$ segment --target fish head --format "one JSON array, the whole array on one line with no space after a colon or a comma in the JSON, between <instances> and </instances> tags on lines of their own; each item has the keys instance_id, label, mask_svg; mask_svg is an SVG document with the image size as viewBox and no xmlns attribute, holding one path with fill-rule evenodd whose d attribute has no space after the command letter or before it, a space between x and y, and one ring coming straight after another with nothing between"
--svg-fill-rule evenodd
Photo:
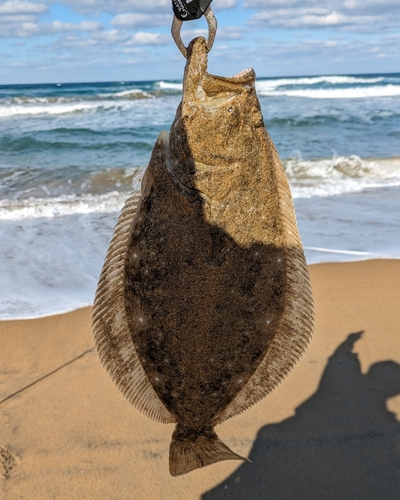
<instances>
[{"instance_id":1,"label":"fish head","mask_svg":"<svg viewBox=\"0 0 400 500\"><path fill-rule=\"evenodd\" d=\"M248 155L255 138L256 129L263 126L263 119L255 88L255 73L253 69L247 69L232 77L223 77L211 75L207 71L207 44L204 38L200 37L193 40L188 47L188 58L184 75L182 100L171 128L170 141L172 155L178 160L190 156L195 163L221 167L230 166L234 163L243 162Z\"/></svg>"}]
</instances>

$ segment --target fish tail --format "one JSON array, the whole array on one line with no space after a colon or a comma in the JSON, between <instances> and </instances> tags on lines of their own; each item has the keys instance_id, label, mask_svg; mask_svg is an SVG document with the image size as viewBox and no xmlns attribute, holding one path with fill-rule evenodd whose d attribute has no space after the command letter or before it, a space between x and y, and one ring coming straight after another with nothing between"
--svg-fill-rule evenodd
<instances>
[{"instance_id":1,"label":"fish tail","mask_svg":"<svg viewBox=\"0 0 400 500\"><path fill-rule=\"evenodd\" d=\"M213 428L195 430L186 428L178 423L173 434L170 446L169 463L169 467L171 476L176 476L185 474L195 469L203 467L224 460L238 460L251 461L246 458L242 457L231 450L219 439Z\"/></svg>"}]
</instances>

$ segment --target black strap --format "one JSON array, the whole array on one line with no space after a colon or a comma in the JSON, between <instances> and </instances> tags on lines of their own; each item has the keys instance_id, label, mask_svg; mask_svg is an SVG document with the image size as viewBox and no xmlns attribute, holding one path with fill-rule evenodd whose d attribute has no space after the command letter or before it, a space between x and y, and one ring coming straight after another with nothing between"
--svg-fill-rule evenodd
<instances>
[{"instance_id":1,"label":"black strap","mask_svg":"<svg viewBox=\"0 0 400 500\"><path fill-rule=\"evenodd\" d=\"M175 15L179 20L184 21L193 20L201 18L213 0L172 0L173 7L173 11Z\"/></svg>"}]
</instances>

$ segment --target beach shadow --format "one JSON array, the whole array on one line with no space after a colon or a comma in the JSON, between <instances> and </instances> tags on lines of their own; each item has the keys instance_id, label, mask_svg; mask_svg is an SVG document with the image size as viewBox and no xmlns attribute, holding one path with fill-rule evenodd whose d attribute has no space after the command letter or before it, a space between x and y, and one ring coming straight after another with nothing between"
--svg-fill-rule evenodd
<instances>
[{"instance_id":1,"label":"beach shadow","mask_svg":"<svg viewBox=\"0 0 400 500\"><path fill-rule=\"evenodd\" d=\"M400 496L400 424L386 406L387 399L400 393L400 365L390 361L373 364L366 375L362 375L357 354L352 352L353 345L362 336L360 332L350 334L345 342L341 344L330 358L316 393L297 409L294 416L280 423L268 425L260 429L249 457L253 463L244 463L228 478L219 485L202 496L202 500L255 500L259 499L272 500L398 500Z\"/></svg>"}]
</instances>

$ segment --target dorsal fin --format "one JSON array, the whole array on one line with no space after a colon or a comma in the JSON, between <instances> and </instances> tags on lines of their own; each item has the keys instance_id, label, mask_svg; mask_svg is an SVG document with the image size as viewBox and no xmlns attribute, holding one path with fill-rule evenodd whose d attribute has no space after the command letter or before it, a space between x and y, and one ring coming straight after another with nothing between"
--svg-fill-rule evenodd
<instances>
[{"instance_id":1,"label":"dorsal fin","mask_svg":"<svg viewBox=\"0 0 400 500\"><path fill-rule=\"evenodd\" d=\"M124 292L124 265L131 229L136 211L141 199L141 191L134 191L129 196L121 212L108 250L99 281L93 308L92 319L94 338L99 357L103 365L118 388L129 402L151 419L165 423L175 423L175 419L163 405L150 383L136 352L130 332L126 314Z\"/></svg>"},{"instance_id":2,"label":"dorsal fin","mask_svg":"<svg viewBox=\"0 0 400 500\"><path fill-rule=\"evenodd\" d=\"M215 419L214 424L218 424L232 417L241 413L255 404L275 389L289 372L305 351L311 339L314 323L314 310L309 273L297 227L293 202L285 172L275 148L267 132L265 130L268 145L271 155L269 160L273 163L280 204L280 211L286 238L285 244L286 252L286 306L272 342L255 372L244 387L224 410Z\"/></svg>"}]
</instances>

